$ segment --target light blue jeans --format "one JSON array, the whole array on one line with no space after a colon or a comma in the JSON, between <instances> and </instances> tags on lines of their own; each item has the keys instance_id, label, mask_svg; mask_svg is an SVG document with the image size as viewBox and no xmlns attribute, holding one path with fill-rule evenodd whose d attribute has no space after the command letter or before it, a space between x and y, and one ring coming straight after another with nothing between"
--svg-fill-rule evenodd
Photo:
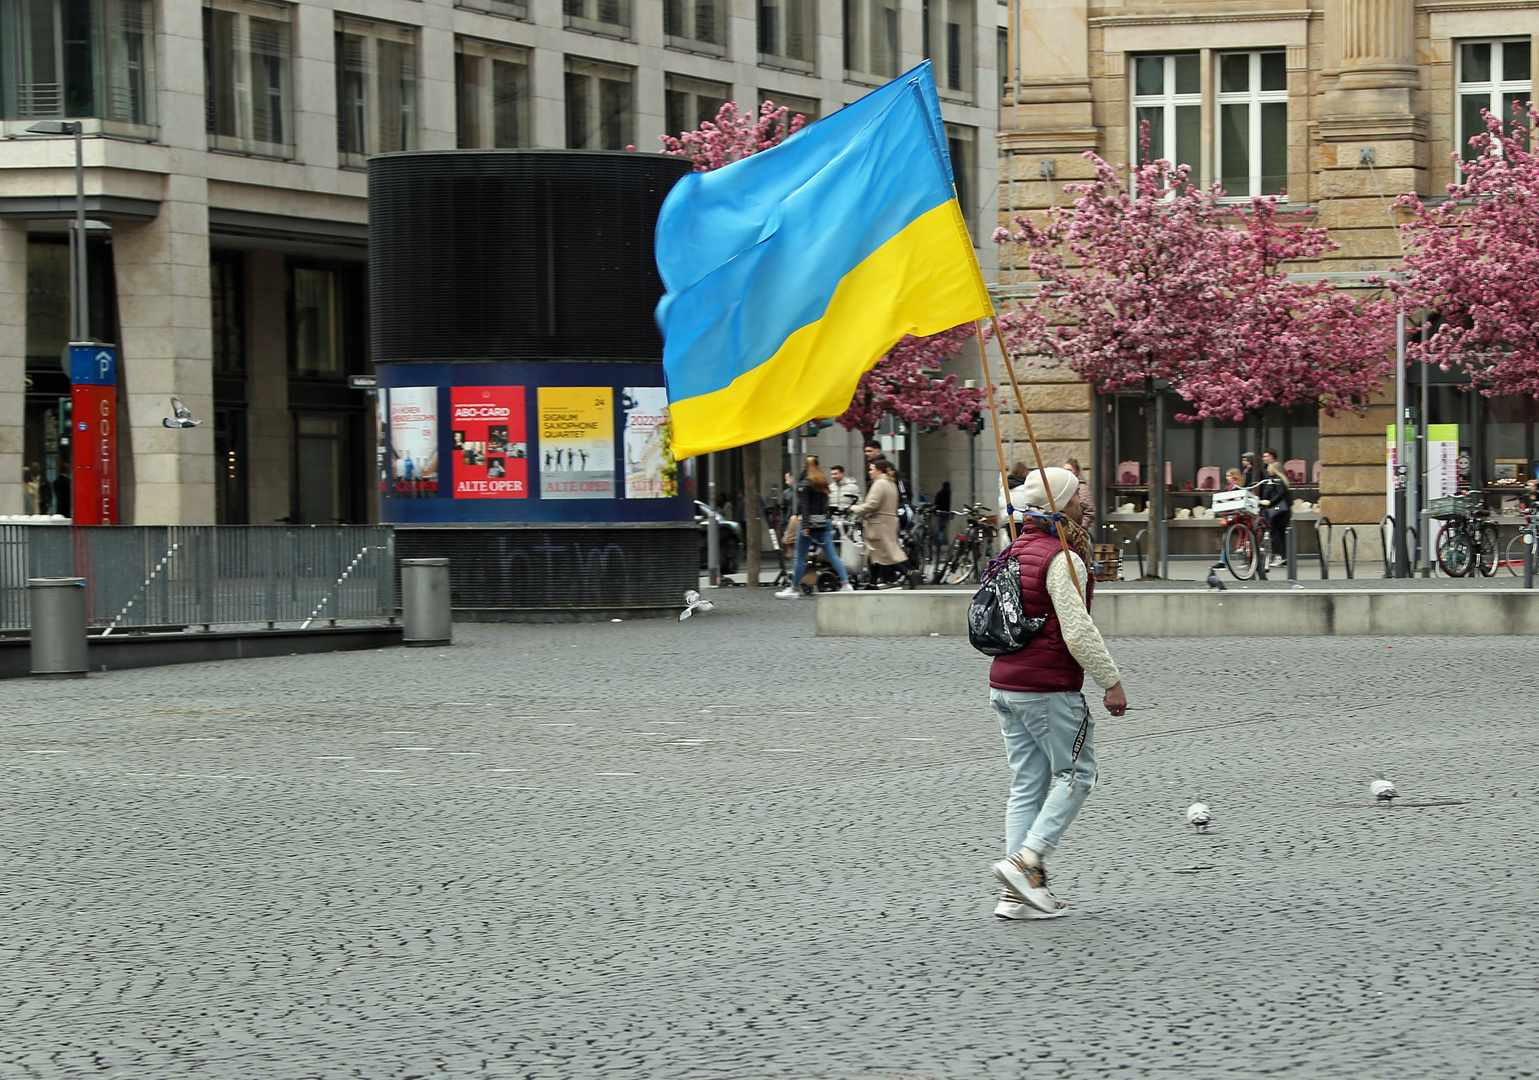
<instances>
[{"instance_id":1,"label":"light blue jeans","mask_svg":"<svg viewBox=\"0 0 1539 1080\"><path fill-rule=\"evenodd\" d=\"M806 568L810 548L814 544L821 548L842 585L848 582L848 573L839 557L832 540L832 530L829 526L819 530L807 530L811 536L805 534L803 530L798 530L794 552L794 560L791 580L794 587L799 587Z\"/></svg>"},{"instance_id":2,"label":"light blue jeans","mask_svg":"<svg viewBox=\"0 0 1539 1080\"><path fill-rule=\"evenodd\" d=\"M1097 779L1093 742L1093 722L1083 695L1077 692L1036 693L990 689L990 703L1001 725L1007 757L1013 775L1006 813L1007 855L1028 847L1042 855L1051 852L1079 811ZM1074 747L1083 723L1085 737L1076 756Z\"/></svg>"}]
</instances>

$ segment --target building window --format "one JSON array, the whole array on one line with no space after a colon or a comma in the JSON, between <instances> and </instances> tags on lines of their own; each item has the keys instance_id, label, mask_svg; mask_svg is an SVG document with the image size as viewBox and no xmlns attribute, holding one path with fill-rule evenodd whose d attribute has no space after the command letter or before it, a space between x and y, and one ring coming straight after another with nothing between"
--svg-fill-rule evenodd
<instances>
[{"instance_id":1,"label":"building window","mask_svg":"<svg viewBox=\"0 0 1539 1080\"><path fill-rule=\"evenodd\" d=\"M632 20L630 0L564 0L565 24L568 28L606 36L625 38L630 37Z\"/></svg>"},{"instance_id":2,"label":"building window","mask_svg":"<svg viewBox=\"0 0 1539 1080\"><path fill-rule=\"evenodd\" d=\"M350 452L350 417L344 414L297 412L295 416L295 436L294 521L299 524L337 524L355 521L352 475L353 456Z\"/></svg>"},{"instance_id":3,"label":"building window","mask_svg":"<svg viewBox=\"0 0 1539 1080\"><path fill-rule=\"evenodd\" d=\"M150 0L0 0L0 109L5 119L23 119L92 117L121 124L150 125L155 123L154 15Z\"/></svg>"},{"instance_id":4,"label":"building window","mask_svg":"<svg viewBox=\"0 0 1539 1080\"><path fill-rule=\"evenodd\" d=\"M820 114L820 100L792 94L785 94L761 88L758 93L759 101L770 102L774 107L787 107L786 119L788 124L791 118L801 114L805 119L805 123L809 124L818 119ZM753 111L757 116L757 108Z\"/></svg>"},{"instance_id":5,"label":"building window","mask_svg":"<svg viewBox=\"0 0 1539 1080\"><path fill-rule=\"evenodd\" d=\"M1003 116L1003 107L1005 98L1009 95L1012 73L1010 67L1010 39L1008 31L1001 27L998 32L997 43L997 63L1000 92L1000 115Z\"/></svg>"},{"instance_id":6,"label":"building window","mask_svg":"<svg viewBox=\"0 0 1539 1080\"><path fill-rule=\"evenodd\" d=\"M974 128L951 124L946 124L948 148L953 170L957 197L970 233L974 231L977 208L975 204L977 196L977 136Z\"/></svg>"},{"instance_id":7,"label":"building window","mask_svg":"<svg viewBox=\"0 0 1539 1080\"><path fill-rule=\"evenodd\" d=\"M725 56L727 41L727 13L725 0L664 0L664 17L666 44L671 47L716 56Z\"/></svg>"},{"instance_id":8,"label":"building window","mask_svg":"<svg viewBox=\"0 0 1539 1080\"><path fill-rule=\"evenodd\" d=\"M457 45L458 148L511 148L531 146L529 60L527 50L460 38Z\"/></svg>"},{"instance_id":9,"label":"building window","mask_svg":"<svg viewBox=\"0 0 1539 1080\"><path fill-rule=\"evenodd\" d=\"M1219 181L1228 198L1283 194L1287 185L1287 75L1284 50L1217 54L1218 155Z\"/></svg>"},{"instance_id":10,"label":"building window","mask_svg":"<svg viewBox=\"0 0 1539 1080\"><path fill-rule=\"evenodd\" d=\"M816 12L813 0L758 0L759 19L758 31L760 63L797 71L811 72L815 69Z\"/></svg>"},{"instance_id":11,"label":"building window","mask_svg":"<svg viewBox=\"0 0 1539 1080\"><path fill-rule=\"evenodd\" d=\"M211 148L288 158L293 152L291 6L246 0L215 0L204 9L205 89L206 124Z\"/></svg>"},{"instance_id":12,"label":"building window","mask_svg":"<svg viewBox=\"0 0 1539 1080\"><path fill-rule=\"evenodd\" d=\"M1488 132L1481 110L1487 110L1501 119L1505 131L1511 129L1514 105L1524 106L1532 96L1530 38L1509 40L1467 41L1458 43L1458 125L1457 146L1461 157L1467 159L1475 156L1468 143L1471 138Z\"/></svg>"},{"instance_id":13,"label":"building window","mask_svg":"<svg viewBox=\"0 0 1539 1080\"><path fill-rule=\"evenodd\" d=\"M314 267L294 266L291 272L293 346L291 352L291 371L296 377L339 380L345 376L347 367L342 341L343 309L340 277L335 270Z\"/></svg>"},{"instance_id":14,"label":"building window","mask_svg":"<svg viewBox=\"0 0 1539 1080\"><path fill-rule=\"evenodd\" d=\"M925 0L923 7L924 55L932 60L938 92L943 97L971 100L974 90L974 37L975 29L973 0Z\"/></svg>"},{"instance_id":15,"label":"building window","mask_svg":"<svg viewBox=\"0 0 1539 1080\"><path fill-rule=\"evenodd\" d=\"M455 0L455 6L471 10L494 14L522 20L528 20L528 9L526 0Z\"/></svg>"},{"instance_id":16,"label":"building window","mask_svg":"<svg viewBox=\"0 0 1539 1080\"><path fill-rule=\"evenodd\" d=\"M225 375L239 375L245 373L244 306L244 252L233 250L218 250L210 253L210 290L214 372Z\"/></svg>"},{"instance_id":17,"label":"building window","mask_svg":"<svg viewBox=\"0 0 1539 1080\"><path fill-rule=\"evenodd\" d=\"M666 115L667 131L674 135L699 128L704 121L715 121L721 108L730 98L730 89L726 84L693 79L672 75L666 75Z\"/></svg>"},{"instance_id":18,"label":"building window","mask_svg":"<svg viewBox=\"0 0 1539 1080\"><path fill-rule=\"evenodd\" d=\"M408 28L338 17L335 39L338 116L337 120L338 146L343 166L362 167L371 154L415 149L416 111L415 32Z\"/></svg>"},{"instance_id":19,"label":"building window","mask_svg":"<svg viewBox=\"0 0 1539 1080\"><path fill-rule=\"evenodd\" d=\"M873 79L890 79L898 76L899 48L899 0L844 0L845 66L848 75L858 80L863 76Z\"/></svg>"},{"instance_id":20,"label":"building window","mask_svg":"<svg viewBox=\"0 0 1539 1080\"><path fill-rule=\"evenodd\" d=\"M633 69L568 58L566 68L567 148L572 149L595 149L622 150L633 141L632 90Z\"/></svg>"},{"instance_id":21,"label":"building window","mask_svg":"<svg viewBox=\"0 0 1539 1080\"><path fill-rule=\"evenodd\" d=\"M1200 58L1197 53L1133 57L1133 141L1143 139L1144 125L1148 126L1149 149L1138 149L1139 160L1167 160L1190 167L1192 181L1199 184L1202 171L1201 150L1201 91Z\"/></svg>"}]
</instances>

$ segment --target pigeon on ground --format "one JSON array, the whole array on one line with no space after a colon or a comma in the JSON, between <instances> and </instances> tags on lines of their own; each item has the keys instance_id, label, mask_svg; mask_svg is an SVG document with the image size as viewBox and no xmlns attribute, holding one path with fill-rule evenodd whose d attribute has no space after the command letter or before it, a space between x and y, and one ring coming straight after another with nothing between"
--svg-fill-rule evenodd
<instances>
[{"instance_id":1,"label":"pigeon on ground","mask_svg":"<svg viewBox=\"0 0 1539 1080\"><path fill-rule=\"evenodd\" d=\"M714 603L709 600L703 600L699 592L692 589L685 592L684 597L685 608L677 618L681 622L689 618L697 612L706 612L714 609Z\"/></svg>"},{"instance_id":2,"label":"pigeon on ground","mask_svg":"<svg viewBox=\"0 0 1539 1080\"><path fill-rule=\"evenodd\" d=\"M1386 779L1384 773L1379 771L1375 780L1371 781L1369 787L1370 792L1375 798L1379 805L1392 806L1392 800L1398 797L1398 792L1393 782Z\"/></svg>"},{"instance_id":3,"label":"pigeon on ground","mask_svg":"<svg viewBox=\"0 0 1539 1080\"><path fill-rule=\"evenodd\" d=\"M1211 567L1206 579L1206 583L1209 588L1215 588L1221 591L1226 591L1227 587L1224 583L1217 575L1217 571L1223 567L1222 562Z\"/></svg>"},{"instance_id":4,"label":"pigeon on ground","mask_svg":"<svg viewBox=\"0 0 1539 1080\"><path fill-rule=\"evenodd\" d=\"M189 428L201 425L203 421L193 418L189 409L177 398L173 396L170 400L172 405L173 417L164 418L163 423L165 427L173 429Z\"/></svg>"},{"instance_id":5,"label":"pigeon on ground","mask_svg":"<svg viewBox=\"0 0 1539 1080\"><path fill-rule=\"evenodd\" d=\"M1199 834L1206 832L1212 818L1209 806L1199 798L1187 810L1187 821L1193 825Z\"/></svg>"}]
</instances>

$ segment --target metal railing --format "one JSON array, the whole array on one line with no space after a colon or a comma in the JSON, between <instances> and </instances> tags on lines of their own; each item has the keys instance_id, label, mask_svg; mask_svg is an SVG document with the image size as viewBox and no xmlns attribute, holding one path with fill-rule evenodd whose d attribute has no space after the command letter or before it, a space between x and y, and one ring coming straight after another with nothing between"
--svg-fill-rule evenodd
<instances>
[{"instance_id":1,"label":"metal railing","mask_svg":"<svg viewBox=\"0 0 1539 1080\"><path fill-rule=\"evenodd\" d=\"M110 634L132 628L170 628L259 623L271 628L286 622L306 628L318 621L391 618L396 610L393 529L387 526L72 526L0 524L0 632L28 629L27 578L78 576L86 579L88 624Z\"/></svg>"}]
</instances>

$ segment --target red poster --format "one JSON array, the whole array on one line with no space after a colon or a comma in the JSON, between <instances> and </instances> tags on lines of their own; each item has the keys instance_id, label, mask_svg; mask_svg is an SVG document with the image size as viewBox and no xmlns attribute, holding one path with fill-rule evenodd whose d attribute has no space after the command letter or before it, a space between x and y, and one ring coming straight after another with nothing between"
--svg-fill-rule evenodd
<instances>
[{"instance_id":1,"label":"red poster","mask_svg":"<svg viewBox=\"0 0 1539 1080\"><path fill-rule=\"evenodd\" d=\"M77 385L72 386L73 452L73 522L80 525L116 524L118 519L117 493L116 410L116 387L111 385Z\"/></svg>"},{"instance_id":2,"label":"red poster","mask_svg":"<svg viewBox=\"0 0 1539 1080\"><path fill-rule=\"evenodd\" d=\"M455 498L526 498L528 494L528 470L524 387L453 387L451 398L452 472Z\"/></svg>"}]
</instances>

